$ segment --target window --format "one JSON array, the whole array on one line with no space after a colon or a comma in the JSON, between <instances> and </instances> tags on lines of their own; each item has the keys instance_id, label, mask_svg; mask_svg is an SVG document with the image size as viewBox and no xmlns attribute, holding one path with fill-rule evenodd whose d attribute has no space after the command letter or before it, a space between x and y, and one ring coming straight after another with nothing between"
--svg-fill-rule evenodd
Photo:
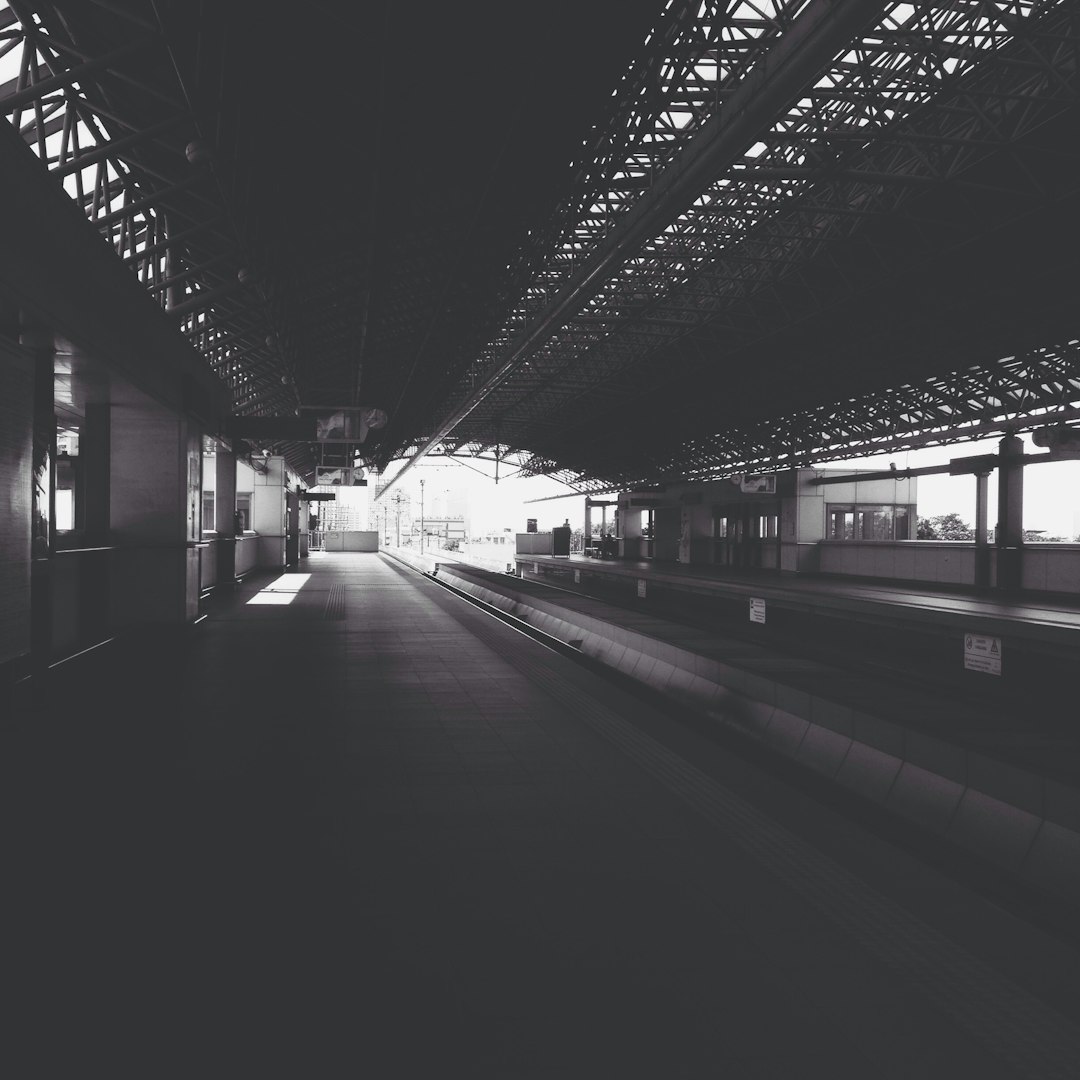
<instances>
[{"instance_id":1,"label":"window","mask_svg":"<svg viewBox=\"0 0 1080 1080\"><path fill-rule=\"evenodd\" d=\"M58 456L56 463L55 510L55 527L58 532L68 532L76 529L76 476L77 460L66 456Z\"/></svg>"},{"instance_id":2,"label":"window","mask_svg":"<svg viewBox=\"0 0 1080 1080\"><path fill-rule=\"evenodd\" d=\"M218 528L216 511L217 461L217 443L213 437L204 436L202 450L201 495L201 526L203 534L214 534ZM223 528L228 528L228 523L222 522Z\"/></svg>"},{"instance_id":3,"label":"window","mask_svg":"<svg viewBox=\"0 0 1080 1080\"><path fill-rule=\"evenodd\" d=\"M834 540L856 540L879 541L906 540L911 538L910 522L914 519L914 507L906 505L846 505L828 504L826 512L826 538Z\"/></svg>"},{"instance_id":4,"label":"window","mask_svg":"<svg viewBox=\"0 0 1080 1080\"><path fill-rule=\"evenodd\" d=\"M57 455L55 459L54 500L54 527L57 532L70 533L82 527L83 512L79 452L79 433L76 427L58 427L56 443Z\"/></svg>"},{"instance_id":5,"label":"window","mask_svg":"<svg viewBox=\"0 0 1080 1080\"><path fill-rule=\"evenodd\" d=\"M775 540L779 535L779 515L774 511L762 513L755 507L743 507L714 512L713 535L715 540L739 543L760 540Z\"/></svg>"}]
</instances>

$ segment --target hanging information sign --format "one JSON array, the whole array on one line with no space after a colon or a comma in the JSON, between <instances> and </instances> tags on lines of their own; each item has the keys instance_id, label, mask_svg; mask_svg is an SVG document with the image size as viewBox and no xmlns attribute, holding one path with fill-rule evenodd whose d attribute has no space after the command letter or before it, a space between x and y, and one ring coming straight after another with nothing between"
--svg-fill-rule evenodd
<instances>
[{"instance_id":1,"label":"hanging information sign","mask_svg":"<svg viewBox=\"0 0 1080 1080\"><path fill-rule=\"evenodd\" d=\"M776 474L744 474L740 480L740 490L744 493L757 493L776 494Z\"/></svg>"}]
</instances>

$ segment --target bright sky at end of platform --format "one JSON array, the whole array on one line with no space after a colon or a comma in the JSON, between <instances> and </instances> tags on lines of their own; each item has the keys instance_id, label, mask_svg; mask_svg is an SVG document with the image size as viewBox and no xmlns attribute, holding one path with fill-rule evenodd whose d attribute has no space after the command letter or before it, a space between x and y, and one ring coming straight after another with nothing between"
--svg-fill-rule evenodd
<instances>
[{"instance_id":1,"label":"bright sky at end of platform","mask_svg":"<svg viewBox=\"0 0 1080 1080\"><path fill-rule=\"evenodd\" d=\"M399 490L410 497L414 516L419 516L420 480L424 480L424 498L426 511L436 517L446 504L447 491L452 499L467 499L471 531L475 535L510 528L512 532L525 532L528 518L537 518L539 528L546 530L561 524L568 517L573 527L583 527L585 496L571 491L565 484L548 477L501 476L497 485L493 477L493 466L489 463L451 464L424 459L416 466L374 506L378 507L392 499L394 492ZM567 497L532 505L526 501L563 495ZM490 475L481 475L476 468L490 470Z\"/></svg>"},{"instance_id":2,"label":"bright sky at end of platform","mask_svg":"<svg viewBox=\"0 0 1080 1080\"><path fill-rule=\"evenodd\" d=\"M497 483L466 465L424 461L411 470L384 499L392 499L394 489L408 495L418 516L421 478L425 481L425 509L435 517L445 505L448 491L453 499L467 498L473 535L510 528L512 532L525 531L527 519L536 518L540 529L545 531L569 519L572 528L584 527L584 496L569 491L565 485L548 477L504 477ZM1024 469L1024 527L1069 540L1080 534L1080 460L1031 465ZM821 466L830 470L887 469L891 461L899 469L945 464L954 458L996 453L1000 439L996 438L828 463ZM973 476L926 475L918 478L918 516L926 517L955 512L970 525L975 521L975 482ZM990 477L989 518L995 518L996 472ZM1024 435L1025 453L1037 455L1045 452Z\"/></svg>"}]
</instances>

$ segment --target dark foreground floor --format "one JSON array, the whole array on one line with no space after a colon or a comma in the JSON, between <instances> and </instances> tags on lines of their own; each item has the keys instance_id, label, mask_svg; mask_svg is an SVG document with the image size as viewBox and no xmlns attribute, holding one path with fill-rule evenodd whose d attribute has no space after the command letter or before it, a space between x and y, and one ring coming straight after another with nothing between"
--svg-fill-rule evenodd
<instances>
[{"instance_id":1,"label":"dark foreground floor","mask_svg":"<svg viewBox=\"0 0 1080 1080\"><path fill-rule=\"evenodd\" d=\"M13 828L9 970L19 1006L9 1016L19 1076L167 1077L790 1078L1074 1077L1080 1074L1080 995L1076 947L1020 919L576 665L379 555L316 555L261 598L291 603L248 603L270 579L248 585L199 625L175 636L111 645L56 669L47 687L16 694L5 762Z\"/></svg>"}]
</instances>

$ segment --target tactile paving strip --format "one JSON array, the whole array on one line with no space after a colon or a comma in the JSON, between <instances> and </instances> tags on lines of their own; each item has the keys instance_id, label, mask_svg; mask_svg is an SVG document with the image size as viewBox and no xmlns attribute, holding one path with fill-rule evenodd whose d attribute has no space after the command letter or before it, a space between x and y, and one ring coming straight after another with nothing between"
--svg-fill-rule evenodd
<instances>
[{"instance_id":1,"label":"tactile paving strip","mask_svg":"<svg viewBox=\"0 0 1080 1080\"><path fill-rule=\"evenodd\" d=\"M1071 1080L1077 1076L1080 1059L1080 1027L916 917L907 910L725 788L716 781L564 680L523 636L519 648L508 647L506 636L477 613L468 618L469 630L559 702L561 706L621 750L683 800L776 877L851 936L872 955L906 978L933 1004L1019 1075L1037 1080Z\"/></svg>"},{"instance_id":2,"label":"tactile paving strip","mask_svg":"<svg viewBox=\"0 0 1080 1080\"><path fill-rule=\"evenodd\" d=\"M329 620L345 620L345 584L338 583L331 586L327 598L324 613L324 617Z\"/></svg>"}]
</instances>

